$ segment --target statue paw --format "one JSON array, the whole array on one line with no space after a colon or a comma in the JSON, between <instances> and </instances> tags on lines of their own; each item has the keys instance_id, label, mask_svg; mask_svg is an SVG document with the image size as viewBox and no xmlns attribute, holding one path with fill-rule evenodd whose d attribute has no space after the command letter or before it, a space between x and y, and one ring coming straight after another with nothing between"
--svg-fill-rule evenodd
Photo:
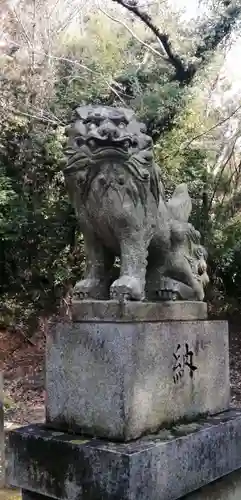
<instances>
[{"instance_id":1,"label":"statue paw","mask_svg":"<svg viewBox=\"0 0 241 500\"><path fill-rule=\"evenodd\" d=\"M81 300L85 300L90 298L95 299L104 299L108 298L107 295L107 291L106 286L101 283L100 280L96 279L86 279L78 281L74 287L73 294L73 296Z\"/></svg>"},{"instance_id":2,"label":"statue paw","mask_svg":"<svg viewBox=\"0 0 241 500\"><path fill-rule=\"evenodd\" d=\"M203 301L205 296L205 294L203 286L200 285L195 287L195 291L196 297L198 301Z\"/></svg>"},{"instance_id":3,"label":"statue paw","mask_svg":"<svg viewBox=\"0 0 241 500\"><path fill-rule=\"evenodd\" d=\"M110 295L111 299L116 300L133 300L140 301L144 299L144 294L143 287L140 280L136 278L129 276L123 276L116 280L111 286L110 291Z\"/></svg>"},{"instance_id":4,"label":"statue paw","mask_svg":"<svg viewBox=\"0 0 241 500\"><path fill-rule=\"evenodd\" d=\"M180 299L180 295L179 295L178 291L177 291L170 289L161 289L158 293L159 300L164 301L175 301Z\"/></svg>"}]
</instances>

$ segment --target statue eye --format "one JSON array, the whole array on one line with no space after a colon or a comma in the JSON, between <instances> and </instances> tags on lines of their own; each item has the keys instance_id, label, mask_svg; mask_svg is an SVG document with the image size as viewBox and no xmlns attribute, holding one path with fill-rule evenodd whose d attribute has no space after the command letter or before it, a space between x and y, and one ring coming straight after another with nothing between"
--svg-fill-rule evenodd
<instances>
[{"instance_id":1,"label":"statue eye","mask_svg":"<svg viewBox=\"0 0 241 500\"><path fill-rule=\"evenodd\" d=\"M118 126L120 127L118 128L123 128L121 129L125 128L125 123L124 122L120 122Z\"/></svg>"},{"instance_id":2,"label":"statue eye","mask_svg":"<svg viewBox=\"0 0 241 500\"><path fill-rule=\"evenodd\" d=\"M83 144L83 139L81 137L77 137L75 140L75 144L77 147L81 147Z\"/></svg>"},{"instance_id":3,"label":"statue eye","mask_svg":"<svg viewBox=\"0 0 241 500\"><path fill-rule=\"evenodd\" d=\"M92 130L96 128L96 125L94 123L90 123L89 126L89 130Z\"/></svg>"}]
</instances>

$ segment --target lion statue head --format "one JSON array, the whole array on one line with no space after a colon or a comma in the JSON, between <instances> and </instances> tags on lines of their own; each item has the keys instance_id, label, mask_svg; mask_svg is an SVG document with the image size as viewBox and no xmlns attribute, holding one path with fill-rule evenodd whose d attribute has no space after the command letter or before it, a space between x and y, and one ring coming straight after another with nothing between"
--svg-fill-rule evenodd
<instances>
[{"instance_id":1,"label":"lion statue head","mask_svg":"<svg viewBox=\"0 0 241 500\"><path fill-rule=\"evenodd\" d=\"M90 190L93 179L103 171L103 166L106 165L105 177L115 176L117 181L124 184L126 180L120 174L122 168L134 179L139 195L144 205L144 194L143 185L149 182L151 191L158 205L159 198L159 175L153 159L153 146L151 137L146 134L146 127L144 123L139 122L135 116L134 111L130 109L105 106L97 106L87 105L76 108L71 122L66 131L68 138L68 145L66 149L67 166L64 171L66 179L74 174L82 188L82 200L86 199Z\"/></svg>"}]
</instances>

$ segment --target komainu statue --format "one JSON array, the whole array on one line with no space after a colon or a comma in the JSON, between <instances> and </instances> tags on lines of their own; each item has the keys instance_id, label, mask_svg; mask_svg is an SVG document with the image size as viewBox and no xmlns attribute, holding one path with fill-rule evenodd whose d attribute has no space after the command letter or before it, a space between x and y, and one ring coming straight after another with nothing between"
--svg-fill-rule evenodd
<instances>
[{"instance_id":1,"label":"komainu statue","mask_svg":"<svg viewBox=\"0 0 241 500\"><path fill-rule=\"evenodd\" d=\"M71 201L73 205L84 237L86 260L86 277L75 285L74 294L80 298L130 300L166 300L175 299L204 300L204 288L208 280L206 269L206 253L200 243L200 234L188 221L192 207L191 201L185 184L178 186L168 203L164 196L164 191L160 178L160 170L154 162L152 140L146 133L146 126L137 120L132 110L105 106L81 106L76 109L72 123L67 127L68 143L66 150L67 165L64 171L65 178ZM120 260L119 268L114 265L117 256Z\"/></svg>"}]
</instances>

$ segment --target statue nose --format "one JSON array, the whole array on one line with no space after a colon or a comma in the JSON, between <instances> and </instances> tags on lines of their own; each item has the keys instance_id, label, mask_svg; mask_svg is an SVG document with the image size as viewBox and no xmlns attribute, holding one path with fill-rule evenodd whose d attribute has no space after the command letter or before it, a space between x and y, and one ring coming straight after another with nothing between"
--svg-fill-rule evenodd
<instances>
[{"instance_id":1,"label":"statue nose","mask_svg":"<svg viewBox=\"0 0 241 500\"><path fill-rule=\"evenodd\" d=\"M110 139L115 139L119 137L120 135L118 128L113 124L111 123L106 123L99 128L99 134L103 137L107 137Z\"/></svg>"}]
</instances>

